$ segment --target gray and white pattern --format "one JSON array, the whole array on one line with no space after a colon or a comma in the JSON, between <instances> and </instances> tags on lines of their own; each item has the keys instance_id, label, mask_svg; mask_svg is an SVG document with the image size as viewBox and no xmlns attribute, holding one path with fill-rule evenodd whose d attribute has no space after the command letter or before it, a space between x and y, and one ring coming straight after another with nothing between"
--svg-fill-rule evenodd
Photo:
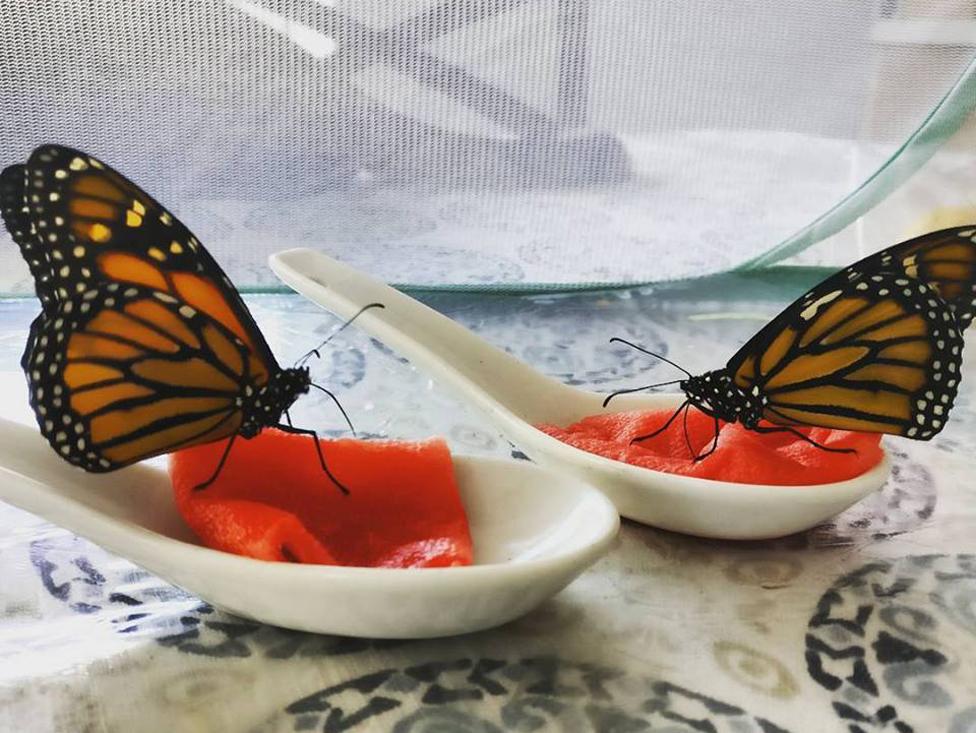
<instances>
[{"instance_id":1,"label":"gray and white pattern","mask_svg":"<svg viewBox=\"0 0 976 733\"><path fill-rule=\"evenodd\" d=\"M268 627L225 614L72 534L7 506L0 511L0 729L61 732L77 730L378 731L624 731L715 732L972 730L975 636L973 597L976 489L969 479L975 373L965 362L959 399L947 428L933 445L890 439L895 472L882 491L810 532L766 542L734 543L685 537L626 522L614 551L559 595L533 613L500 629L445 640L392 642L310 635ZM628 337L694 370L714 367L809 283L726 276L697 284L539 296L426 293L421 298L505 349L562 380L604 390L668 379L673 368L607 342L611 335ZM389 349L350 327L311 362L313 378L335 390L361 434L412 438L443 434L456 452L505 456L517 452L491 425ZM287 365L339 325L336 319L296 296L251 296L248 303L281 363ZM33 300L0 301L0 384L7 417L32 421L17 360L37 305ZM308 394L294 406L295 423L342 435L343 421L327 398Z\"/></svg>"},{"instance_id":2,"label":"gray and white pattern","mask_svg":"<svg viewBox=\"0 0 976 733\"><path fill-rule=\"evenodd\" d=\"M787 0L718 6L705 0L668 3L577 0L205 0L175 5L168 0L142 0L137 4L62 0L54 4L6 2L0 11L0 165L22 160L37 145L50 142L81 147L116 167L181 216L241 286L266 286L275 282L263 265L269 252L293 246L315 246L389 281L419 284L654 282L722 271L757 257L827 214L805 246L845 227L880 198L874 191L850 208L835 207L867 181L869 189L902 185L971 112L971 94L949 99L922 140L899 147L929 116L971 63L972 49L955 41L937 42L938 54L888 57L877 41L897 3ZM951 168L962 180L945 181L946 166L924 177L923 191L938 191L938 206L971 205L973 153L964 138ZM852 246L873 252L929 211L908 199L879 217L883 237L852 233L829 246L849 256ZM0 237L0 293L29 291L25 269ZM959 2L933 0L916 4L925 19L963 11ZM812 263L850 261L828 247L811 254ZM900 161L879 178L874 175L896 151ZM898 7L897 26L914 10Z\"/></svg>"}]
</instances>

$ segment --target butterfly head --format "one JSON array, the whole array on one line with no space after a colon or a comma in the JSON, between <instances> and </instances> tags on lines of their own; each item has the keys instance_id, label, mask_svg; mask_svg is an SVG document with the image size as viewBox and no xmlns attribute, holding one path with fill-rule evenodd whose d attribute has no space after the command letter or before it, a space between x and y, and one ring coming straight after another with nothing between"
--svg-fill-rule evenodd
<instances>
[{"instance_id":1,"label":"butterfly head","mask_svg":"<svg viewBox=\"0 0 976 733\"><path fill-rule=\"evenodd\" d=\"M257 389L246 387L242 399L243 420L239 432L242 437L249 438L258 434L261 429L279 424L283 413L302 395L308 393L311 383L308 367L299 367L277 370L265 385Z\"/></svg>"},{"instance_id":2,"label":"butterfly head","mask_svg":"<svg viewBox=\"0 0 976 733\"><path fill-rule=\"evenodd\" d=\"M761 396L744 393L735 383L727 369L718 369L682 381L679 385L692 405L706 414L727 422L740 422L750 428L758 423L762 415L763 404Z\"/></svg>"}]
</instances>

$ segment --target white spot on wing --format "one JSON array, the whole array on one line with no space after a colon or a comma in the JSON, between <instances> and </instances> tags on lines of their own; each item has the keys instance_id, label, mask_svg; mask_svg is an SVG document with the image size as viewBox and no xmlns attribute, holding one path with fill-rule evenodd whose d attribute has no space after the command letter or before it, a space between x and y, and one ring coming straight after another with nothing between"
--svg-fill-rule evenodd
<instances>
[{"instance_id":1,"label":"white spot on wing","mask_svg":"<svg viewBox=\"0 0 976 733\"><path fill-rule=\"evenodd\" d=\"M808 321L814 317L821 307L833 301L842 295L842 290L835 290L834 292L828 293L812 303L800 313L801 318Z\"/></svg>"}]
</instances>

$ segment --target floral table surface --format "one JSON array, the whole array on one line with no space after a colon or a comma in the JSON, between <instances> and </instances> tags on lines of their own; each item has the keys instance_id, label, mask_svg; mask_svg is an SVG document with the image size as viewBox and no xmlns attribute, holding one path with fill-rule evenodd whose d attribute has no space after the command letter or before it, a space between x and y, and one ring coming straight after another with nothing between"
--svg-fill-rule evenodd
<instances>
[{"instance_id":1,"label":"floral table surface","mask_svg":"<svg viewBox=\"0 0 976 733\"><path fill-rule=\"evenodd\" d=\"M612 552L552 600L527 616L498 629L451 639L399 642L311 635L269 627L225 614L90 543L9 505L0 504L0 731L450 731L763 732L976 731L976 481L973 476L975 370L971 355L957 406L945 431L929 444L886 439L895 460L893 474L883 490L812 531L772 541L740 543L696 539L626 522ZM567 382L606 391L674 378L670 367L607 340L620 335L673 358L692 371L719 366L732 351L803 288L803 283L728 276L720 279L638 290L525 296L427 292L419 297L536 367ZM444 434L457 452L521 457L485 420L383 345L348 328L313 367L314 377L336 391L361 433L408 438ZM282 364L289 363L338 325L335 319L295 295L250 296L248 302ZM0 386L3 417L30 421L18 360L36 302L0 300ZM292 414L297 422L323 431L340 430L341 418L326 400L309 394Z\"/></svg>"}]
</instances>

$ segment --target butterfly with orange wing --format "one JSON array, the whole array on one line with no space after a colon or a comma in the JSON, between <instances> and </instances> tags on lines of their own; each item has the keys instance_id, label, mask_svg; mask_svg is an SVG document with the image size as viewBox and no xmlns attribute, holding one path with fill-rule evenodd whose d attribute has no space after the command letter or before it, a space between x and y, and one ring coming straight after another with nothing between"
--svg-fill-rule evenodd
<instances>
[{"instance_id":1,"label":"butterfly with orange wing","mask_svg":"<svg viewBox=\"0 0 976 733\"><path fill-rule=\"evenodd\" d=\"M306 367L281 369L233 284L202 245L178 219L123 175L86 153L57 145L43 145L34 151L25 165L13 165L0 172L0 214L32 273L43 310L31 327L22 363L29 386L29 395L41 432L60 456L90 472L109 472L147 458L197 444L231 438L212 482L237 436L250 439L269 426L314 435L279 422L290 406L313 385ZM323 468L341 490L346 490L328 471L317 440L313 441Z\"/></svg>"},{"instance_id":2,"label":"butterfly with orange wing","mask_svg":"<svg viewBox=\"0 0 976 733\"><path fill-rule=\"evenodd\" d=\"M634 439L634 443L662 433L683 411L695 407L715 419L715 437L709 450L694 457L700 461L717 447L719 421L738 422L755 432L792 432L809 441L796 427L813 426L897 435L927 441L943 429L959 387L964 330L976 315L976 224L929 233L878 252L832 275L793 303L749 340L722 368L678 382L687 399L660 430Z\"/></svg>"}]
</instances>

